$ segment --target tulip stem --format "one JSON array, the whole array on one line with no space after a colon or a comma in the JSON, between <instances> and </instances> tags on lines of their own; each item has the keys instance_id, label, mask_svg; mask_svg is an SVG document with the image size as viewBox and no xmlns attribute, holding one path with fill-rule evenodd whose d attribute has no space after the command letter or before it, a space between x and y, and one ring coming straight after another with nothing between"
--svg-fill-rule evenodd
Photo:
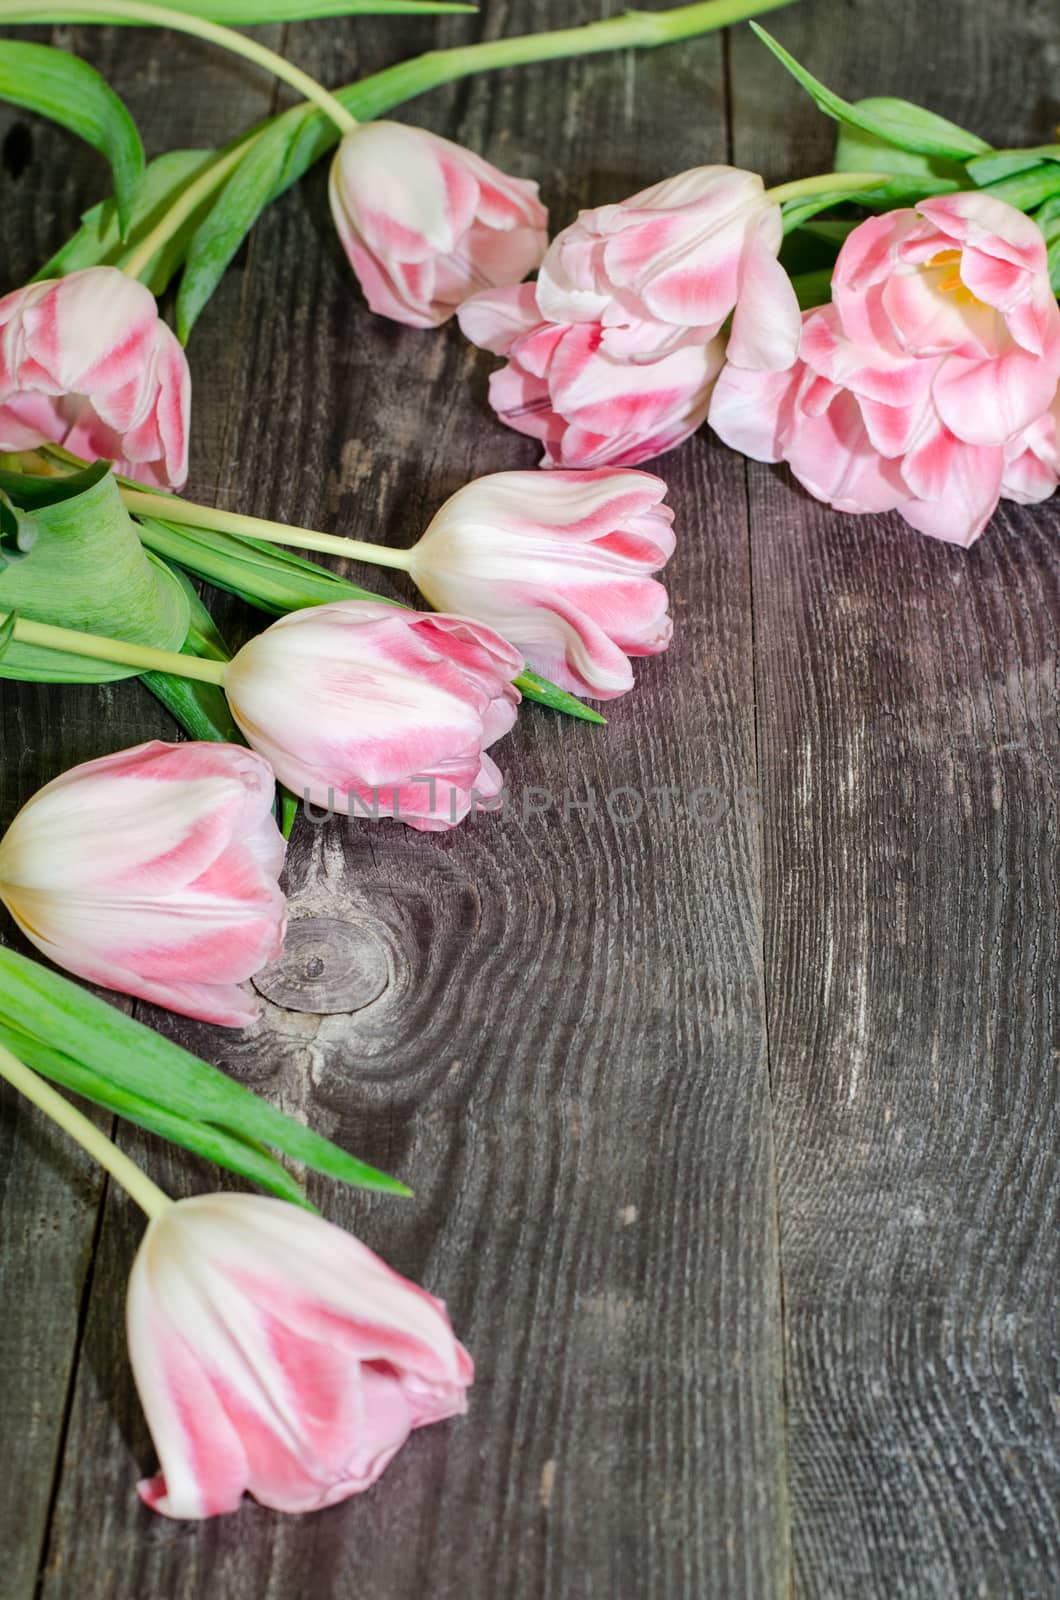
<instances>
[{"instance_id":1,"label":"tulip stem","mask_svg":"<svg viewBox=\"0 0 1060 1600\"><path fill-rule=\"evenodd\" d=\"M244 139L231 151L210 163L202 173L187 186L156 225L118 265L130 277L139 278L158 252L202 203L212 195L243 160L252 142Z\"/></svg>"},{"instance_id":2,"label":"tulip stem","mask_svg":"<svg viewBox=\"0 0 1060 1600\"><path fill-rule=\"evenodd\" d=\"M45 1080L0 1044L0 1075L69 1135L109 1173L151 1219L174 1202L87 1117L62 1096Z\"/></svg>"},{"instance_id":3,"label":"tulip stem","mask_svg":"<svg viewBox=\"0 0 1060 1600\"><path fill-rule=\"evenodd\" d=\"M434 51L395 65L342 91L343 98L356 98L360 90L372 95L400 84L399 93L387 98L390 106L433 87L468 74L510 66L628 48L651 48L723 28L790 4L794 0L699 0L673 9L648 12L632 10L620 15L569 28L483 41L473 45Z\"/></svg>"},{"instance_id":4,"label":"tulip stem","mask_svg":"<svg viewBox=\"0 0 1060 1600\"><path fill-rule=\"evenodd\" d=\"M884 185L892 180L889 176L870 172L836 173L832 172L792 181L766 190L765 198L774 204L780 205L788 201L814 197L823 194L852 194Z\"/></svg>"},{"instance_id":5,"label":"tulip stem","mask_svg":"<svg viewBox=\"0 0 1060 1600\"><path fill-rule=\"evenodd\" d=\"M71 654L103 662L125 665L140 671L159 671L223 686L227 663L163 650L129 641L87 633L16 617L13 633L16 642ZM5 617L0 620L0 626L9 619Z\"/></svg>"},{"instance_id":6,"label":"tulip stem","mask_svg":"<svg viewBox=\"0 0 1060 1600\"><path fill-rule=\"evenodd\" d=\"M0 23L9 24L60 21L141 23L180 31L217 45L263 68L295 89L302 97L318 106L344 135L357 127L356 120L336 98L313 78L270 49L234 30L202 18L144 0L35 0L31 6L14 0L0 2Z\"/></svg>"},{"instance_id":7,"label":"tulip stem","mask_svg":"<svg viewBox=\"0 0 1060 1600\"><path fill-rule=\"evenodd\" d=\"M133 515L155 517L166 522L240 536L362 560L380 566L408 571L412 557L412 550L398 550L368 542L341 537L187 502L176 496L166 497L125 488L120 491L126 507Z\"/></svg>"}]
</instances>

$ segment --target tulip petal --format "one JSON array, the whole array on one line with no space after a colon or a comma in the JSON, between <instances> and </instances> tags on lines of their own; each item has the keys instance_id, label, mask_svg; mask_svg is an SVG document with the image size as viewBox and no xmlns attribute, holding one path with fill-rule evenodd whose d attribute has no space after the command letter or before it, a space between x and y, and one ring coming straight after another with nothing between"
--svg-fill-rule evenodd
<instances>
[{"instance_id":1,"label":"tulip petal","mask_svg":"<svg viewBox=\"0 0 1060 1600\"><path fill-rule=\"evenodd\" d=\"M121 472L154 485L180 488L186 476L190 389L187 361L177 340L160 320L155 300L145 286L113 267L100 266L75 271L62 278L29 285L0 300L0 451L30 448L56 442L78 453L114 460Z\"/></svg>"},{"instance_id":2,"label":"tulip petal","mask_svg":"<svg viewBox=\"0 0 1060 1600\"><path fill-rule=\"evenodd\" d=\"M159 1476L139 1486L145 1502L169 1517L192 1518L233 1510L245 1492L278 1511L299 1512L320 1508L368 1488L412 1430L463 1412L474 1371L468 1355L453 1337L443 1304L394 1273L352 1236L300 1208L254 1196L224 1193L179 1202L152 1218L130 1277L127 1322L134 1375L161 1464Z\"/></svg>"},{"instance_id":3,"label":"tulip petal","mask_svg":"<svg viewBox=\"0 0 1060 1600\"><path fill-rule=\"evenodd\" d=\"M739 367L785 370L791 366L798 352L801 328L801 316L795 290L787 273L760 235L756 234L745 261L726 354L728 361Z\"/></svg>"}]
</instances>

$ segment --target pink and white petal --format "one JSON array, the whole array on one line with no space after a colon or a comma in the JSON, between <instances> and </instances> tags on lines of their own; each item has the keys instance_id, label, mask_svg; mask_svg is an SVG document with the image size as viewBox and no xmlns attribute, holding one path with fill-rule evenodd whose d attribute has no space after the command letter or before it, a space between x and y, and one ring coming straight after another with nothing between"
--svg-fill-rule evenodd
<instances>
[{"instance_id":1,"label":"pink and white petal","mask_svg":"<svg viewBox=\"0 0 1060 1600\"><path fill-rule=\"evenodd\" d=\"M927 418L922 432L902 462L902 475L909 488L912 504L902 507L903 514L919 531L967 547L978 537L998 502L1004 463L1003 451L998 447L975 447L962 442L934 417Z\"/></svg>"},{"instance_id":2,"label":"pink and white petal","mask_svg":"<svg viewBox=\"0 0 1060 1600\"><path fill-rule=\"evenodd\" d=\"M136 1263L129 1283L128 1324L130 1357L138 1391L162 1470L136 1485L145 1505L171 1519L192 1520L231 1512L239 1506L247 1485L248 1464L238 1435L217 1403L215 1395L196 1358L181 1339L151 1315L149 1296L138 1281Z\"/></svg>"},{"instance_id":3,"label":"pink and white petal","mask_svg":"<svg viewBox=\"0 0 1060 1600\"><path fill-rule=\"evenodd\" d=\"M756 235L743 266L727 352L727 360L737 366L775 371L788 369L798 356L802 319L795 290L787 273L760 235Z\"/></svg>"},{"instance_id":4,"label":"pink and white petal","mask_svg":"<svg viewBox=\"0 0 1060 1600\"><path fill-rule=\"evenodd\" d=\"M1030 450L1025 450L1006 464L1001 489L1002 497L1023 504L1039 503L1051 497L1060 485L1060 477L1056 468Z\"/></svg>"},{"instance_id":5,"label":"pink and white petal","mask_svg":"<svg viewBox=\"0 0 1060 1600\"><path fill-rule=\"evenodd\" d=\"M995 357L1007 346L1008 338L1003 317L992 308L972 302L952 291L943 290L941 286L952 272L950 265L895 272L883 288L883 303L896 341L908 354L920 357L943 355L953 352L966 357Z\"/></svg>"},{"instance_id":6,"label":"pink and white petal","mask_svg":"<svg viewBox=\"0 0 1060 1600\"><path fill-rule=\"evenodd\" d=\"M980 191L970 190L932 198L918 203L917 212L959 245L965 245L1018 266L1030 274L1039 275L1045 272L1046 251L1043 235L1035 223L1008 203Z\"/></svg>"},{"instance_id":7,"label":"pink and white petal","mask_svg":"<svg viewBox=\"0 0 1060 1600\"><path fill-rule=\"evenodd\" d=\"M838 306L825 306L809 312L803 320L799 355L807 366L834 386L851 389L861 397L894 406L906 406L918 404L929 389L934 363L912 357L892 343L854 342L845 336Z\"/></svg>"},{"instance_id":8,"label":"pink and white petal","mask_svg":"<svg viewBox=\"0 0 1060 1600\"><path fill-rule=\"evenodd\" d=\"M862 298L871 287L886 280L892 271L898 246L918 224L915 212L907 209L892 211L859 224L847 237L838 255L833 274L833 294L837 299L840 292L847 291L852 298Z\"/></svg>"},{"instance_id":9,"label":"pink and white petal","mask_svg":"<svg viewBox=\"0 0 1060 1600\"><path fill-rule=\"evenodd\" d=\"M1033 292L1006 313L1006 322L1011 337L1026 350L1041 357L1060 374L1060 307L1047 280L1036 284Z\"/></svg>"},{"instance_id":10,"label":"pink and white petal","mask_svg":"<svg viewBox=\"0 0 1060 1600\"><path fill-rule=\"evenodd\" d=\"M488 388L489 402L501 421L510 427L550 446L558 447L566 430L566 422L553 408L547 382L532 376L517 362L513 360L491 375Z\"/></svg>"},{"instance_id":11,"label":"pink and white petal","mask_svg":"<svg viewBox=\"0 0 1060 1600\"><path fill-rule=\"evenodd\" d=\"M753 459L772 462L782 459L786 431L791 422L794 397L802 369L797 365L786 371L754 370L727 364L723 369L714 388L708 414L709 425L724 443Z\"/></svg>"},{"instance_id":12,"label":"pink and white petal","mask_svg":"<svg viewBox=\"0 0 1060 1600\"><path fill-rule=\"evenodd\" d=\"M960 438L971 444L1001 445L1046 413L1056 393L1057 374L1047 363L1017 347L996 360L969 360L953 356L942 363L934 378L932 395L942 421Z\"/></svg>"},{"instance_id":13,"label":"pink and white petal","mask_svg":"<svg viewBox=\"0 0 1060 1600\"><path fill-rule=\"evenodd\" d=\"M457 315L461 330L471 343L496 354L507 355L515 340L541 324L541 315L537 304L534 284L527 283L487 290L469 297L460 306Z\"/></svg>"},{"instance_id":14,"label":"pink and white petal","mask_svg":"<svg viewBox=\"0 0 1060 1600\"><path fill-rule=\"evenodd\" d=\"M139 381L158 319L157 305L151 292L113 267L95 267L78 271L47 285L47 293L27 304L22 316L27 355L48 374L61 392L100 392L111 395Z\"/></svg>"},{"instance_id":15,"label":"pink and white petal","mask_svg":"<svg viewBox=\"0 0 1060 1600\"><path fill-rule=\"evenodd\" d=\"M895 466L872 447L855 397L841 392L827 411L817 418L795 415L785 443L785 456L795 476L814 496L842 511L861 514L895 509L909 493Z\"/></svg>"}]
</instances>

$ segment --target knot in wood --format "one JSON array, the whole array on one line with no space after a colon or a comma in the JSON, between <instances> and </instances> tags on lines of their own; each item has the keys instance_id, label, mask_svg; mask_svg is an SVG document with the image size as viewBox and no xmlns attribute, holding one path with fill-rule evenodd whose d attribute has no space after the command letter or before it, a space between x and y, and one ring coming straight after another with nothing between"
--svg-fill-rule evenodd
<instances>
[{"instance_id":1,"label":"knot in wood","mask_svg":"<svg viewBox=\"0 0 1060 1600\"><path fill-rule=\"evenodd\" d=\"M254 987L269 1001L288 1010L319 1014L346 1013L360 1010L376 1000L389 985L390 971L386 944L369 922L360 919L348 921L319 917L296 919L289 924L282 954L253 978Z\"/></svg>"}]
</instances>

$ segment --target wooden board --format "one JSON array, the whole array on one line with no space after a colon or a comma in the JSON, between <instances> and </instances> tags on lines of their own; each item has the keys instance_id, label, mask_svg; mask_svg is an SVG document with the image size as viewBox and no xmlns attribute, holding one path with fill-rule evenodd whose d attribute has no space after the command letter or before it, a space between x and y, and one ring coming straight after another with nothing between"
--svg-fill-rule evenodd
<instances>
[{"instance_id":1,"label":"wooden board","mask_svg":"<svg viewBox=\"0 0 1060 1600\"><path fill-rule=\"evenodd\" d=\"M1007 507L969 554L914 535L897 518L849 519L811 502L784 472L748 465L752 537L770 1051L780 1199L788 1441L795 1593L832 1600L1056 1595L1060 1586L1060 1454L1057 1436L1058 1113L1055 1014L1057 955L1056 663L1060 620L1060 506ZM1047 140L1056 121L1060 23L1055 8L1035 5L998 15L972 1L943 9L845 6L843 27L823 27L821 5L777 18L777 36L840 94L901 93L1005 146ZM755 45L742 39L734 50L735 161L782 176L828 168L829 129L780 71L754 76Z\"/></svg>"},{"instance_id":2,"label":"wooden board","mask_svg":"<svg viewBox=\"0 0 1060 1600\"><path fill-rule=\"evenodd\" d=\"M529 708L498 754L515 792L514 815L444 835L299 821L287 869L293 931L260 1026L240 1037L144 1010L142 1015L418 1189L404 1205L314 1187L318 1204L447 1301L479 1368L469 1418L418 1434L373 1492L310 1519L284 1519L251 1504L209 1525L170 1524L139 1507L132 1486L154 1463L124 1354L122 1300L141 1224L109 1190L92 1252L98 1194L16 1146L26 1178L4 1191L5 1278L22 1302L0 1348L0 1404L29 1440L18 1484L0 1492L0 1543L17 1551L13 1598L61 1600L149 1595L234 1600L562 1597L1046 1597L1059 1583L1055 1443L1056 1063L1048 1048L1055 959L1057 509L1010 510L971 555L937 547L889 522L842 519L806 500L780 471L750 467L704 436L662 462L681 530L670 578L678 634L598 732ZM268 212L193 334L195 497L361 537L408 543L452 489L476 474L534 462L535 449L488 420L483 359L457 335L404 331L367 315L331 231L323 168ZM697 161L737 160L776 180L829 166L830 127L744 32L663 51L522 68L433 93L401 112L540 182L556 223ZM813 0L769 25L840 93L904 92L1004 143L1051 138L1060 31L1045 2L1004 19L969 0L939 15ZM186 41L84 28L62 31L129 99L153 150L222 139L273 103L265 80ZM63 692L3 685L4 816L65 763L164 731L165 717L137 685ZM262 34L332 84L421 48L594 18L596 0L489 3L479 19L330 21ZM99 168L34 124L34 161L14 185L23 229L5 288L42 260L100 188ZM211 1172L137 1138L129 1144L175 1193L213 1185ZM58 1283L31 1262L33 1218L53 1213ZM215 610L237 641L254 616L221 596ZM1 1158L23 1135L8 1112ZM31 1352L25 1326L49 1330Z\"/></svg>"}]
</instances>

